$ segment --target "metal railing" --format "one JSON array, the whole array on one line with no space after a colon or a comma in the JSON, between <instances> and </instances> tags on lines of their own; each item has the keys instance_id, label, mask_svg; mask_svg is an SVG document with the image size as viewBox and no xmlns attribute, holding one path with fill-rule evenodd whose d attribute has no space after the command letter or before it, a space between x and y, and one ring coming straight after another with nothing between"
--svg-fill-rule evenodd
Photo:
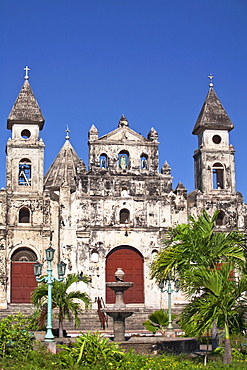
<instances>
[{"instance_id":1,"label":"metal railing","mask_svg":"<svg viewBox=\"0 0 247 370\"><path fill-rule=\"evenodd\" d=\"M105 304L104 301L102 297L95 297L95 302L97 302L97 310L98 314L102 329L105 330L106 327L108 327L108 317L105 312L104 312L101 310L105 308Z\"/></svg>"}]
</instances>

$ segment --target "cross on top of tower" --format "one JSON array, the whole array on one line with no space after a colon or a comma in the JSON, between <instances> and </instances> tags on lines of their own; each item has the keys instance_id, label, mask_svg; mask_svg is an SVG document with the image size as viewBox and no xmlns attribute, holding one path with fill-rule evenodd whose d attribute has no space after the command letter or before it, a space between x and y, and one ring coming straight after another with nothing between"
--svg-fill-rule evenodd
<instances>
[{"instance_id":1,"label":"cross on top of tower","mask_svg":"<svg viewBox=\"0 0 247 370\"><path fill-rule=\"evenodd\" d=\"M30 69L27 65L24 69L26 72L26 74L24 78L26 79L24 80L28 80L29 79L28 72L29 70L30 72Z\"/></svg>"},{"instance_id":2,"label":"cross on top of tower","mask_svg":"<svg viewBox=\"0 0 247 370\"><path fill-rule=\"evenodd\" d=\"M209 87L213 87L214 86L212 81L214 77L211 73L208 77L210 80Z\"/></svg>"},{"instance_id":3,"label":"cross on top of tower","mask_svg":"<svg viewBox=\"0 0 247 370\"><path fill-rule=\"evenodd\" d=\"M70 136L69 135L70 129L69 131L69 127L67 124L67 127L65 131L66 131L66 140L69 140Z\"/></svg>"}]
</instances>

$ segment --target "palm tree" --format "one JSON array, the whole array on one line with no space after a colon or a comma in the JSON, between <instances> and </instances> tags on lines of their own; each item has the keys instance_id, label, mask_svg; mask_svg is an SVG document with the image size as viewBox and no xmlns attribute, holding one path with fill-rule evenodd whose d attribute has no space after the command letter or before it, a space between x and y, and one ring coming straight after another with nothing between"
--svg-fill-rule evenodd
<instances>
[{"instance_id":1,"label":"palm tree","mask_svg":"<svg viewBox=\"0 0 247 370\"><path fill-rule=\"evenodd\" d=\"M225 342L224 359L224 364L231 364L231 351L230 338L231 328L236 327L241 331L241 322L239 318L246 308L246 300L243 293L247 290L247 276L243 275L237 279L232 276L233 264L225 261L220 268L210 269L203 267L197 268L192 271L188 271L186 275L187 281L191 282L192 290L188 289L188 293L187 297L197 289L200 295L194 298L184 309L180 318L180 325L189 335L196 336L200 336L211 329L215 320L218 327L224 327Z\"/></svg>"},{"instance_id":2,"label":"palm tree","mask_svg":"<svg viewBox=\"0 0 247 370\"><path fill-rule=\"evenodd\" d=\"M216 232L214 227L219 211L215 212L211 219L205 210L204 210L197 220L191 216L189 224L178 225L170 230L164 235L163 242L163 247L151 265L151 277L160 282L168 277L168 274L174 274L180 281L180 287L188 299L194 297L191 303L183 311L181 323L191 334L199 335L207 330L212 328L214 320L219 324L221 320L224 322L225 332L225 353L224 362L229 363L231 350L230 348L229 329L231 320L235 320L240 311L241 302L240 298L242 294L247 288L245 276L246 264L246 236L238 231L234 231L227 233ZM233 275L233 271L238 271L240 279L238 283L228 277Z\"/></svg>"},{"instance_id":3,"label":"palm tree","mask_svg":"<svg viewBox=\"0 0 247 370\"><path fill-rule=\"evenodd\" d=\"M151 277L156 279L159 282L167 278L169 273L173 272L179 275L181 286L186 291L187 283L184 284L184 273L193 269L199 266L203 266L213 268L223 261L231 260L235 267L243 269L245 265L246 243L246 236L236 230L228 233L215 232L215 221L219 212L220 211L216 211L211 219L204 209L202 213L197 219L190 217L190 224L182 224L170 229L164 236L162 241L163 247L154 260L151 266Z\"/></svg>"},{"instance_id":4,"label":"palm tree","mask_svg":"<svg viewBox=\"0 0 247 370\"><path fill-rule=\"evenodd\" d=\"M61 282L55 280L53 284L52 297L52 304L54 308L58 308L59 332L59 337L63 337L63 322L66 317L70 320L75 319L75 325L76 327L80 324L79 313L82 311L81 306L82 301L87 309L90 303L90 299L88 295L84 292L78 291L68 291L72 284L79 281L78 275L74 274L70 274ZM41 309L45 307L45 310L41 311L41 316L44 315L44 311L46 311L47 304L48 288L47 283L40 283L37 287L33 292L31 298L33 304L37 307ZM89 282L88 278L84 275L81 280L85 283Z\"/></svg>"}]
</instances>

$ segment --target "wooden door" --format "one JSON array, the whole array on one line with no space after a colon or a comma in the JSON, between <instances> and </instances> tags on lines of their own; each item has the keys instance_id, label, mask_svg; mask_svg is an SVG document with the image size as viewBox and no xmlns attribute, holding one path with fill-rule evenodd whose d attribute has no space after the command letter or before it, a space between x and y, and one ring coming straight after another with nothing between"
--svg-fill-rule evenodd
<instances>
[{"instance_id":1,"label":"wooden door","mask_svg":"<svg viewBox=\"0 0 247 370\"><path fill-rule=\"evenodd\" d=\"M144 288L143 265L143 258L139 252L135 249L130 247L122 246L114 249L108 256L106 262L106 282L111 282L116 281L115 274L117 268L121 267L125 273L124 280L126 282L134 282L134 286L128 289L124 294L124 303L144 303ZM106 288L106 303L110 304L115 302L115 294L110 288Z\"/></svg>"},{"instance_id":2,"label":"wooden door","mask_svg":"<svg viewBox=\"0 0 247 370\"><path fill-rule=\"evenodd\" d=\"M34 274L33 265L34 267L34 262L18 262L12 261L11 276L11 303L30 303L30 295L32 291L36 288L37 284Z\"/></svg>"}]
</instances>

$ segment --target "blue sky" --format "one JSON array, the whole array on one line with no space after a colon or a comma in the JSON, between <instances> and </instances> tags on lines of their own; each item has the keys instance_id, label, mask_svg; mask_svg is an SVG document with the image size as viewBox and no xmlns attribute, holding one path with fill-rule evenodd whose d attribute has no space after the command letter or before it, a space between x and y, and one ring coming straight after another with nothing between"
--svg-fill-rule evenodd
<instances>
[{"instance_id":1,"label":"blue sky","mask_svg":"<svg viewBox=\"0 0 247 370\"><path fill-rule=\"evenodd\" d=\"M180 180L190 192L194 189L193 153L197 146L197 138L191 134L194 125L207 93L209 81L207 77L211 72L214 76L214 89L235 126L230 135L230 141L236 149L237 190L241 191L247 201L247 173L246 169L247 147L247 116L246 112L247 94L247 0L48 0L0 0L0 67L1 73L0 96L0 187L5 186L5 146L10 133L6 128L7 117L24 81L24 66L30 66L30 83L46 121L41 136L46 144L45 155L45 172L47 170L65 141L65 128L69 124L71 142L80 157L87 163L87 134L92 124L96 125L100 136L115 129L122 114L128 119L131 128L146 137L152 126L158 131L160 146L159 150L160 166L166 161L171 165L174 189Z\"/></svg>"}]
</instances>

